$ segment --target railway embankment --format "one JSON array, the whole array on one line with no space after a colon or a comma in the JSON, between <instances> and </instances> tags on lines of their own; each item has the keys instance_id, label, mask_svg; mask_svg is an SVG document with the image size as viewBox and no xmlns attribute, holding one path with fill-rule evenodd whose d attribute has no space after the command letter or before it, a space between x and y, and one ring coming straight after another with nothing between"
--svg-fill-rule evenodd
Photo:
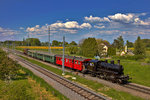
<instances>
[{"instance_id":1,"label":"railway embankment","mask_svg":"<svg viewBox=\"0 0 150 100\"><path fill-rule=\"evenodd\" d=\"M7 53L6 53L0 49L0 100L40 100L38 99L47 100L68 100L67 98L53 88L49 85L42 79L33 74L32 72L27 69L26 69L18 64L14 61L12 59L8 58Z\"/></svg>"}]
</instances>

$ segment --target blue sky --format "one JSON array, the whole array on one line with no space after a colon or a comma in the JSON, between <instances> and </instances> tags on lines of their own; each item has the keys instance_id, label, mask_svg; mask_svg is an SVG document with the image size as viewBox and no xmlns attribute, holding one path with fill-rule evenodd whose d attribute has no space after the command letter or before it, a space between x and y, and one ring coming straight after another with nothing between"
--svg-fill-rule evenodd
<instances>
[{"instance_id":1,"label":"blue sky","mask_svg":"<svg viewBox=\"0 0 150 100\"><path fill-rule=\"evenodd\" d=\"M69 42L74 41L78 42L80 40L84 38L93 37L100 38L108 41L112 43L114 39L121 35L123 36L124 40L128 40L134 42L138 35L142 38L150 38L150 6L149 8L150 0L1 0L0 3L0 41L11 40L21 40L27 37L27 33L31 37L39 38L42 41L48 41L47 31L47 27L50 26L51 28L51 40L62 40L62 36L65 35L67 41Z\"/></svg>"}]
</instances>

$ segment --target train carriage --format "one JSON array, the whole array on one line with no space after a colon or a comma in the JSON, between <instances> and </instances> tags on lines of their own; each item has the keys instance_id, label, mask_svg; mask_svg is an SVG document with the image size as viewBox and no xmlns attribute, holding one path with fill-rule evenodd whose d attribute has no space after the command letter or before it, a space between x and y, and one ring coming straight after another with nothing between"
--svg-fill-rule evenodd
<instances>
[{"instance_id":1,"label":"train carriage","mask_svg":"<svg viewBox=\"0 0 150 100\"><path fill-rule=\"evenodd\" d=\"M73 56L69 56L65 55L64 62L64 66L66 67L73 68L74 64L73 66L74 62L73 64L74 58ZM54 56L56 57L56 64L58 65L62 65L62 55L58 55Z\"/></svg>"},{"instance_id":2,"label":"train carriage","mask_svg":"<svg viewBox=\"0 0 150 100\"><path fill-rule=\"evenodd\" d=\"M30 56L32 56L32 51L29 50L27 54Z\"/></svg>"},{"instance_id":3,"label":"train carriage","mask_svg":"<svg viewBox=\"0 0 150 100\"><path fill-rule=\"evenodd\" d=\"M81 71L83 70L83 63L87 61L88 61L92 60L90 59L79 57L75 57L74 60L74 69Z\"/></svg>"},{"instance_id":4,"label":"train carriage","mask_svg":"<svg viewBox=\"0 0 150 100\"><path fill-rule=\"evenodd\" d=\"M36 58L37 58L37 52L34 50L28 50L28 55L33 57Z\"/></svg>"},{"instance_id":5,"label":"train carriage","mask_svg":"<svg viewBox=\"0 0 150 100\"><path fill-rule=\"evenodd\" d=\"M45 52L42 52L43 56L43 61L45 61L55 64L55 59L56 61L55 56L54 54L50 54Z\"/></svg>"}]
</instances>

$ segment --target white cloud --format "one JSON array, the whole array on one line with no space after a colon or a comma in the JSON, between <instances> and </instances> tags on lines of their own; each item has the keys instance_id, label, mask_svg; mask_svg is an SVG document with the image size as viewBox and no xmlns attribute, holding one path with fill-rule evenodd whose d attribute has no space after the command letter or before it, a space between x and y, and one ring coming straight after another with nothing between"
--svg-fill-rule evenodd
<instances>
[{"instance_id":1,"label":"white cloud","mask_svg":"<svg viewBox=\"0 0 150 100\"><path fill-rule=\"evenodd\" d=\"M60 31L62 31L74 34L75 33L77 33L77 30L69 29L60 29Z\"/></svg>"},{"instance_id":2,"label":"white cloud","mask_svg":"<svg viewBox=\"0 0 150 100\"><path fill-rule=\"evenodd\" d=\"M80 28L91 28L92 27L91 24L87 23L84 23L80 25Z\"/></svg>"},{"instance_id":3,"label":"white cloud","mask_svg":"<svg viewBox=\"0 0 150 100\"><path fill-rule=\"evenodd\" d=\"M28 32L30 32L28 33L33 35L37 34L35 35L39 34L39 35L43 34L47 34L48 30L48 26L50 26L51 33L56 33L60 31L62 32L73 33L74 34L75 32L76 34L79 29L89 28L93 27L88 23L82 23L80 26L78 22L74 21L70 21L63 23L59 21L59 23L57 20L57 22L50 25L47 24L40 27L41 26L37 25L33 27L29 27L25 30Z\"/></svg>"},{"instance_id":4,"label":"white cloud","mask_svg":"<svg viewBox=\"0 0 150 100\"><path fill-rule=\"evenodd\" d=\"M102 29L106 27L102 25L103 26L94 25L95 28Z\"/></svg>"},{"instance_id":5,"label":"white cloud","mask_svg":"<svg viewBox=\"0 0 150 100\"><path fill-rule=\"evenodd\" d=\"M133 22L134 16L133 14L129 14L125 15L126 14L117 13L117 14L109 16L108 17L113 20L118 21L122 21L126 23L128 23Z\"/></svg>"},{"instance_id":6,"label":"white cloud","mask_svg":"<svg viewBox=\"0 0 150 100\"><path fill-rule=\"evenodd\" d=\"M70 22L63 23L65 28L79 28L80 27L78 23L79 22L73 21L68 21Z\"/></svg>"},{"instance_id":7,"label":"white cloud","mask_svg":"<svg viewBox=\"0 0 150 100\"><path fill-rule=\"evenodd\" d=\"M18 31L10 29L6 28L8 29L0 27L0 36L9 36L13 35L18 34Z\"/></svg>"},{"instance_id":8,"label":"white cloud","mask_svg":"<svg viewBox=\"0 0 150 100\"><path fill-rule=\"evenodd\" d=\"M85 28L91 28L92 26L88 23L84 23L80 25L79 24L78 22L74 21L69 21L65 23L57 22L50 25L52 29L55 28L67 28L65 29L77 28L75 29L82 28L80 29Z\"/></svg>"},{"instance_id":9,"label":"white cloud","mask_svg":"<svg viewBox=\"0 0 150 100\"><path fill-rule=\"evenodd\" d=\"M147 14L145 13L138 14L134 14L128 13L130 14L126 14L116 13L118 14L108 16L111 20L123 23L126 23L136 25L150 25L150 23L146 22L145 22L139 18L139 16L143 16Z\"/></svg>"},{"instance_id":10,"label":"white cloud","mask_svg":"<svg viewBox=\"0 0 150 100\"><path fill-rule=\"evenodd\" d=\"M97 17L93 17L91 14L90 17L86 17L88 16L84 17L85 21L94 22L109 22L110 21L109 18L105 17L103 18Z\"/></svg>"}]
</instances>

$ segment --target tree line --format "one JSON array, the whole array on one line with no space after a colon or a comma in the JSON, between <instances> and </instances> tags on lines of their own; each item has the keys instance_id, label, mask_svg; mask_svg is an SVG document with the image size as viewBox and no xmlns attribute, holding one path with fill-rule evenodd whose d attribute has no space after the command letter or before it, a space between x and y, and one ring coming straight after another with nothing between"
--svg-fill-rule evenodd
<instances>
[{"instance_id":1,"label":"tree line","mask_svg":"<svg viewBox=\"0 0 150 100\"><path fill-rule=\"evenodd\" d=\"M144 55L145 53L145 47L147 47L150 45L145 42L147 42L146 40L148 39L141 39L139 35L137 39L135 42L136 43L129 42L127 39L126 43L127 44L125 44L122 36L120 36L116 39L114 39L114 41L111 45L108 41L100 39L90 38L89 38L82 40L81 45L80 43L81 49L81 55L88 57L101 56L99 57L104 56L104 51L103 53L105 44L108 48L107 53L105 56L109 56L116 55L116 49L119 52L121 52L125 50L125 46L130 47L134 47L134 49L133 53L136 55Z\"/></svg>"},{"instance_id":2,"label":"tree line","mask_svg":"<svg viewBox=\"0 0 150 100\"><path fill-rule=\"evenodd\" d=\"M150 47L150 39L141 39L139 36L137 39L134 43L127 40L125 45L124 40L122 36L119 36L116 40L115 38L112 44L110 44L107 40L92 38L88 38L80 40L78 44L74 41L70 42L71 43L65 42L65 45L70 54L75 54L84 56L89 57L100 56L109 56L116 55L116 51L120 52L124 50L126 45L128 47L134 47L134 54L141 54L141 55L145 54L145 47ZM7 41L1 42L1 44L8 45L8 44L10 45L23 46L48 46L48 42L41 42L39 39L35 38L26 38L28 39L23 39L23 41ZM51 44L51 46L62 46L63 42L55 40L53 40ZM104 46L106 45L108 47L107 54L104 54Z\"/></svg>"},{"instance_id":3,"label":"tree line","mask_svg":"<svg viewBox=\"0 0 150 100\"><path fill-rule=\"evenodd\" d=\"M37 38L26 38L28 39L23 39L23 41L17 41L7 40L3 42L1 40L0 45L4 45L15 46L13 45L18 46L48 46L48 42L42 42ZM53 40L51 44L51 46L62 46L63 42L55 40ZM73 41L69 43L67 42L65 42L65 45L68 46L77 46L77 43L74 41Z\"/></svg>"}]
</instances>

